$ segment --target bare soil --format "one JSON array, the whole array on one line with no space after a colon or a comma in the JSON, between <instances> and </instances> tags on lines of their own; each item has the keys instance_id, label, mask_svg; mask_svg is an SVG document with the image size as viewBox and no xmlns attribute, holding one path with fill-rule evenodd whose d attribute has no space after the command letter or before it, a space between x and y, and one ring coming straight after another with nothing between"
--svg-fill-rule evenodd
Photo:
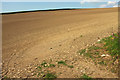
<instances>
[{"instance_id":1,"label":"bare soil","mask_svg":"<svg viewBox=\"0 0 120 80\"><path fill-rule=\"evenodd\" d=\"M113 73L108 70L101 69L100 67L95 65L92 61L86 59L82 56L78 55L77 52L79 50L87 47L95 43L100 37L100 39L104 37L108 36L113 32L117 32L118 28L118 8L107 8L101 9L103 8L99 9L92 9L72 10L50 11L35 12L21 13L14 14L2 15L2 26L3 24L2 31L3 31L2 38L3 42L2 43L3 48L2 49L3 55L2 53L3 72L3 76L6 76L11 78L14 77L37 77L32 74L35 70L35 66L42 63L43 60L47 60L52 59L54 64L57 61L63 60L67 60L67 64L73 65L75 67L73 68L68 68L64 66L60 67L61 68L56 67L53 69L60 78L70 78L79 77L84 73L94 78L113 78L118 77L117 74Z\"/></svg>"}]
</instances>

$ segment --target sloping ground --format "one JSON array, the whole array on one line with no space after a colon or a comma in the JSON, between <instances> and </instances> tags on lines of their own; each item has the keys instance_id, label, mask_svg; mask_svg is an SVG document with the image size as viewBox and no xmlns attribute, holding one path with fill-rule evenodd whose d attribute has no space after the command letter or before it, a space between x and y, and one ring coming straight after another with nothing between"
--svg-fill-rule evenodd
<instances>
[{"instance_id":1,"label":"sloping ground","mask_svg":"<svg viewBox=\"0 0 120 80\"><path fill-rule=\"evenodd\" d=\"M2 60L3 62L3 76L12 77L35 77L32 73L36 70L32 70L36 67L33 67L34 65L41 64L44 59L49 59L50 57L54 60L56 60L54 62L62 59L63 60L68 60L68 64L72 64L72 60L74 63L74 68L70 69L63 68L63 70L62 75L58 76L63 78L70 77L78 77L84 73L83 70L86 69L85 73L88 72L87 74L91 74L92 77L117 77L117 75L107 70L102 70L92 62L81 57L76 55L76 52L82 48L84 48L96 42L100 38L107 36L113 32L117 32L118 24L118 13L117 8L110 8L106 9L101 9L71 10L52 11L40 12L36 12L22 13L16 14L2 15L3 19L3 44L2 42L3 48ZM61 68L58 68L54 69L58 71L58 72L62 71L62 66ZM30 70L26 68L31 67Z\"/></svg>"}]
</instances>

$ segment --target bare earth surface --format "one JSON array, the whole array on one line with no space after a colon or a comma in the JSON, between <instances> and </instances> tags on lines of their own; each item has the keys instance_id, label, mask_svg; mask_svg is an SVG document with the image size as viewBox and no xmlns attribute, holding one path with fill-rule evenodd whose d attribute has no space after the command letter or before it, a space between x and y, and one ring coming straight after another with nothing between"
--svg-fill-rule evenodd
<instances>
[{"instance_id":1,"label":"bare earth surface","mask_svg":"<svg viewBox=\"0 0 120 80\"><path fill-rule=\"evenodd\" d=\"M70 78L79 77L84 73L85 73L94 78L104 78L117 77L117 74L115 74L107 70L104 70L104 67L101 68L100 65L95 65L92 61L88 60L81 56L76 53L76 52L82 48L84 48L93 44L97 42L98 38L102 38L106 36L108 36L113 32L117 32L118 24L118 9L116 8L110 8L106 9L92 9L72 10L50 11L35 12L21 13L14 14L2 15L3 20L2 25L3 25L2 29L3 33L3 44L2 42L3 47L2 51L3 51L2 57L3 67L3 76L12 77L35 77L32 73L34 70L34 66L41 63L44 60L53 59L53 63L59 60L66 60L67 64L71 64L75 67L73 68L65 68L67 67L54 68L54 70L60 75L57 77L64 78Z\"/></svg>"}]
</instances>

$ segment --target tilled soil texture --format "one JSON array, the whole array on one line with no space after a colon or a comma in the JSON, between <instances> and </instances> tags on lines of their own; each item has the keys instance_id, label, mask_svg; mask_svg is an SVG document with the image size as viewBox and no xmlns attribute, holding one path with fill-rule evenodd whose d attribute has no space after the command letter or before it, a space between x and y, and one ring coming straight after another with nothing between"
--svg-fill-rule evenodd
<instances>
[{"instance_id":1,"label":"tilled soil texture","mask_svg":"<svg viewBox=\"0 0 120 80\"><path fill-rule=\"evenodd\" d=\"M103 69L103 70L98 67L92 62L83 58L82 56L76 57L77 51L81 49L91 45L98 41L97 40L109 35L114 32L117 32L118 28L118 8L102 8L100 9L86 9L70 10L50 11L29 12L25 13L21 13L2 15L2 26L3 24L2 31L2 46L3 46L2 50L3 54L2 53L3 71L3 76L11 77L34 77L34 75L32 75L32 71L34 71L33 67L31 67L31 72L27 69L25 69L29 67L27 66L33 66L39 64L44 60L50 58L56 61L63 60L68 60L68 63L73 61L75 63L73 69L66 69L66 67L60 68L56 68L55 70L61 71L61 75L57 77L66 78L70 78L79 77L83 73L82 71L86 69L87 70L86 72L90 73L92 77L102 78L105 77L117 77L117 75L108 71Z\"/></svg>"}]
</instances>

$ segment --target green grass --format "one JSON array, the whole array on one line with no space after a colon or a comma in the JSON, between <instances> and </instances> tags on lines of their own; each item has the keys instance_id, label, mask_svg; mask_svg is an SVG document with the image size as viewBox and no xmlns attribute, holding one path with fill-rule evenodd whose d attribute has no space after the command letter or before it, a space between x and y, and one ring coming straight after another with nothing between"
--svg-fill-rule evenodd
<instances>
[{"instance_id":1,"label":"green grass","mask_svg":"<svg viewBox=\"0 0 120 80\"><path fill-rule=\"evenodd\" d=\"M73 65L69 65L65 63L67 62L63 61L58 61L58 64L62 64L69 67L70 68L74 68Z\"/></svg>"},{"instance_id":2,"label":"green grass","mask_svg":"<svg viewBox=\"0 0 120 80\"><path fill-rule=\"evenodd\" d=\"M81 55L85 53L86 51L86 49L83 49L77 52Z\"/></svg>"},{"instance_id":3,"label":"green grass","mask_svg":"<svg viewBox=\"0 0 120 80\"><path fill-rule=\"evenodd\" d=\"M120 46L119 39L120 37L117 37L120 35L116 34L112 34L111 36L104 38L98 42L94 45L85 49L80 50L76 53L80 53L79 54L84 56L88 58L87 59L89 58L93 60L93 61L96 65L99 64L102 66L106 66L107 70L109 67L109 71L110 70L113 72L117 72L117 66L115 65L118 65L118 61L119 59L120 60L119 58L118 60L118 57L120 54L119 52L120 48L119 50ZM109 56L100 56L104 54Z\"/></svg>"},{"instance_id":4,"label":"green grass","mask_svg":"<svg viewBox=\"0 0 120 80\"><path fill-rule=\"evenodd\" d=\"M96 55L97 55L101 54L98 52L93 53Z\"/></svg>"},{"instance_id":5,"label":"green grass","mask_svg":"<svg viewBox=\"0 0 120 80\"><path fill-rule=\"evenodd\" d=\"M57 76L56 75L51 73L49 73L45 74L46 75L42 78L57 78Z\"/></svg>"},{"instance_id":6,"label":"green grass","mask_svg":"<svg viewBox=\"0 0 120 80\"><path fill-rule=\"evenodd\" d=\"M57 66L54 64L48 63L45 61L43 61L38 67L37 65L37 70L35 74L34 72L34 77L36 74L37 77L42 78L56 78L56 75L52 73L49 73L51 72L46 69ZM43 68L44 71L42 71ZM47 79L50 80L52 79Z\"/></svg>"},{"instance_id":7,"label":"green grass","mask_svg":"<svg viewBox=\"0 0 120 80\"><path fill-rule=\"evenodd\" d=\"M77 52L81 55L87 56L86 57L92 58L94 57L90 54L92 53L87 52L86 54L86 49L83 49Z\"/></svg>"},{"instance_id":8,"label":"green grass","mask_svg":"<svg viewBox=\"0 0 120 80\"><path fill-rule=\"evenodd\" d=\"M101 61L99 62L97 63L103 65L108 65L103 61Z\"/></svg>"},{"instance_id":9,"label":"green grass","mask_svg":"<svg viewBox=\"0 0 120 80\"><path fill-rule=\"evenodd\" d=\"M6 76L4 76L4 78L9 78Z\"/></svg>"},{"instance_id":10,"label":"green grass","mask_svg":"<svg viewBox=\"0 0 120 80\"><path fill-rule=\"evenodd\" d=\"M37 77L40 77L40 73L38 73Z\"/></svg>"},{"instance_id":11,"label":"green grass","mask_svg":"<svg viewBox=\"0 0 120 80\"><path fill-rule=\"evenodd\" d=\"M74 68L73 65L68 65L69 68Z\"/></svg>"},{"instance_id":12,"label":"green grass","mask_svg":"<svg viewBox=\"0 0 120 80\"><path fill-rule=\"evenodd\" d=\"M65 61L58 61L58 65L59 64L67 65Z\"/></svg>"},{"instance_id":13,"label":"green grass","mask_svg":"<svg viewBox=\"0 0 120 80\"><path fill-rule=\"evenodd\" d=\"M47 67L46 64L48 63L44 62L40 65L46 67Z\"/></svg>"},{"instance_id":14,"label":"green grass","mask_svg":"<svg viewBox=\"0 0 120 80\"><path fill-rule=\"evenodd\" d=\"M38 66L37 69L42 70L42 67Z\"/></svg>"},{"instance_id":15,"label":"green grass","mask_svg":"<svg viewBox=\"0 0 120 80\"><path fill-rule=\"evenodd\" d=\"M103 47L95 46L94 45L88 48L89 53L91 51L92 51L100 49L103 49L109 52L110 55L116 57L114 58L119 58L117 57L120 53L119 52L118 46L119 47L118 39L119 41L118 36L118 34L114 34L110 36L102 39L100 42L104 44ZM86 49L83 49L77 52L81 55L84 54L87 56L91 56L88 54L86 54ZM99 55L99 52L95 52L95 54ZM99 42L99 44L100 44L100 43Z\"/></svg>"},{"instance_id":16,"label":"green grass","mask_svg":"<svg viewBox=\"0 0 120 80\"><path fill-rule=\"evenodd\" d=\"M55 64L50 64L49 67L55 67Z\"/></svg>"},{"instance_id":17,"label":"green grass","mask_svg":"<svg viewBox=\"0 0 120 80\"><path fill-rule=\"evenodd\" d=\"M96 46L92 46L88 48L90 50L88 51L94 50L101 49L101 47Z\"/></svg>"},{"instance_id":18,"label":"green grass","mask_svg":"<svg viewBox=\"0 0 120 80\"><path fill-rule=\"evenodd\" d=\"M93 58L93 57L91 53L85 53L84 55L87 57L91 58L92 60Z\"/></svg>"},{"instance_id":19,"label":"green grass","mask_svg":"<svg viewBox=\"0 0 120 80\"><path fill-rule=\"evenodd\" d=\"M51 80L51 78L57 78L56 74L51 73L51 71L47 70L49 68L51 67L59 66L61 64L67 66L68 68L74 68L73 65L68 65L68 64L67 65L65 61L58 61L58 65L55 65L55 64L51 64L51 62L49 63L46 62L46 61L44 61L37 67L37 72L33 74L36 75L37 77L39 77L39 78L45 78L49 80ZM42 69L45 69L43 72ZM52 68L51 68L52 69ZM54 69L54 68L53 68ZM53 80L53 79L52 80Z\"/></svg>"},{"instance_id":20,"label":"green grass","mask_svg":"<svg viewBox=\"0 0 120 80\"><path fill-rule=\"evenodd\" d=\"M92 78L85 74L84 74L79 78L84 78L84 80L92 80Z\"/></svg>"},{"instance_id":21,"label":"green grass","mask_svg":"<svg viewBox=\"0 0 120 80\"><path fill-rule=\"evenodd\" d=\"M55 67L55 64L49 64L45 62L44 61L41 65L41 66L46 67Z\"/></svg>"},{"instance_id":22,"label":"green grass","mask_svg":"<svg viewBox=\"0 0 120 80\"><path fill-rule=\"evenodd\" d=\"M119 48L119 44L118 40L119 42L118 35L119 34L114 34L110 36L105 38L102 40L104 43L104 48L106 48L106 49L110 54L112 56L118 56L119 55L119 51L118 46Z\"/></svg>"}]
</instances>

